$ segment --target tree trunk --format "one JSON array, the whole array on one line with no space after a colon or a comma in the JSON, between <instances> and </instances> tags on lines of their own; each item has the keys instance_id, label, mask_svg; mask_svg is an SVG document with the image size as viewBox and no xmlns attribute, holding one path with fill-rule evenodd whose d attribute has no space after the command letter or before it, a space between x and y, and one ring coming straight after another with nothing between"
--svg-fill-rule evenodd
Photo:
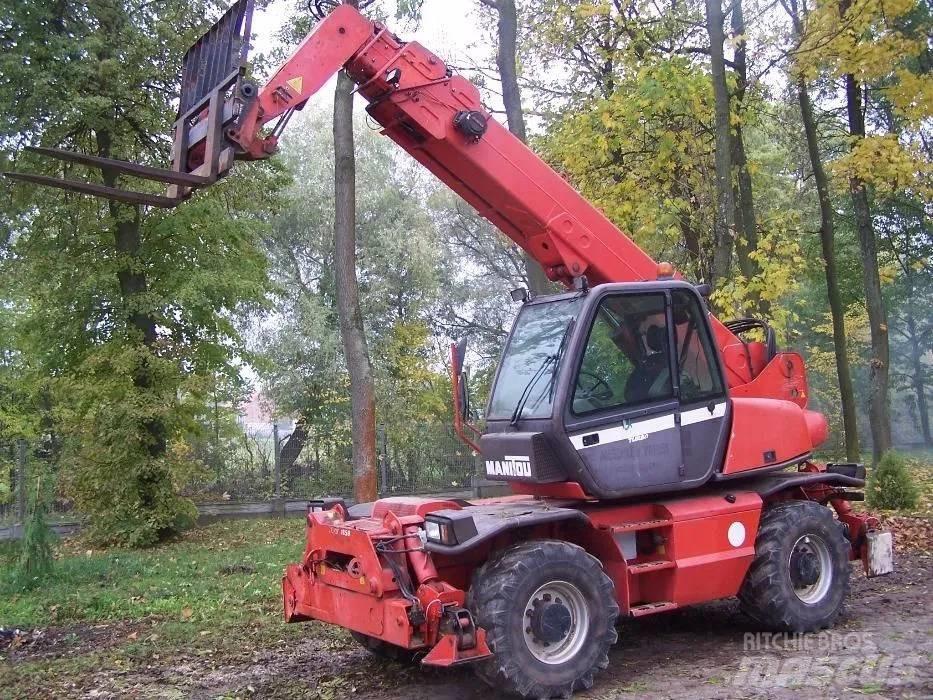
<instances>
[{"instance_id":1,"label":"tree trunk","mask_svg":"<svg viewBox=\"0 0 933 700\"><path fill-rule=\"evenodd\" d=\"M872 438L873 459L876 464L882 454L890 449L892 444L888 393L890 365L887 316L881 289L877 250L867 191L864 183L858 176L849 179L849 186L855 217L863 270L863 279L871 336L871 356L869 366L869 415ZM862 139L865 135L864 114L862 110L860 84L853 74L847 74L846 79L846 101L850 136Z\"/></svg>"},{"instance_id":2,"label":"tree trunk","mask_svg":"<svg viewBox=\"0 0 933 700\"><path fill-rule=\"evenodd\" d=\"M834 220L828 180L821 157L816 126L812 106L805 81L800 79L797 84L798 98L810 161L818 194L821 219L820 235L828 297L832 320L834 349L838 381L842 406L846 455L847 460L854 462L859 460L859 442L856 415L856 405L847 352L847 345L844 321L844 307L841 299L834 245Z\"/></svg>"},{"instance_id":3,"label":"tree trunk","mask_svg":"<svg viewBox=\"0 0 933 700\"><path fill-rule=\"evenodd\" d=\"M730 270L734 239L731 227L735 219L735 206L732 180L731 133L729 96L725 74L723 14L721 0L706 0L706 22L710 43L710 61L715 103L715 161L716 183L716 208L713 232L714 246L711 284L715 285L718 281L727 279Z\"/></svg>"},{"instance_id":4,"label":"tree trunk","mask_svg":"<svg viewBox=\"0 0 933 700\"><path fill-rule=\"evenodd\" d=\"M148 282L139 262L142 243L141 230L141 214L138 206L123 204L108 200L108 208L114 227L114 239L116 251L126 263L116 271L123 305L128 310L127 321L128 329L137 336L135 343L140 341L150 352L157 340L157 328L155 318L150 314L140 309L140 300L148 293ZM167 447L166 427L160 419L152 418L144 421L141 426L149 455L155 458L165 454ZM144 356L134 369L133 378L134 386L144 392L153 389L151 371L147 360ZM98 156L106 158L112 157L112 137L109 131L103 129L96 132ZM102 168L102 179L107 187L116 187L118 174L114 169Z\"/></svg>"},{"instance_id":5,"label":"tree trunk","mask_svg":"<svg viewBox=\"0 0 933 700\"><path fill-rule=\"evenodd\" d=\"M359 502L374 501L377 497L376 461L375 398L373 373L364 332L356 271L355 164L353 124L353 81L342 70L338 76L335 97L333 127L335 160L335 272L337 309L342 342L351 384L352 450L354 497Z\"/></svg>"},{"instance_id":6,"label":"tree trunk","mask_svg":"<svg viewBox=\"0 0 933 700\"><path fill-rule=\"evenodd\" d=\"M295 484L298 478L297 460L301 454L309 436L309 432L304 421L298 420L292 432L281 447L279 464L284 483L291 489ZM277 444L274 449L279 449Z\"/></svg>"},{"instance_id":7,"label":"tree trunk","mask_svg":"<svg viewBox=\"0 0 933 700\"><path fill-rule=\"evenodd\" d=\"M506 113L508 127L511 133L527 144L526 128L517 73L517 38L518 22L515 0L483 0L484 4L496 9L498 14L497 35L498 48L497 53L497 65L501 80L503 101ZM550 284L542 266L526 252L523 252L523 259L530 290L536 294L548 293Z\"/></svg>"},{"instance_id":8,"label":"tree trunk","mask_svg":"<svg viewBox=\"0 0 933 700\"><path fill-rule=\"evenodd\" d=\"M734 127L732 149L733 162L737 173L735 219L737 233L736 250L740 268L746 279L750 281L761 272L758 262L750 254L758 249L757 221L754 206L753 187L747 159L742 124L740 120ZM736 78L735 102L740 117L746 112L743 108L748 83L747 72L747 53L744 18L741 0L736 0L733 6L731 16L731 29L735 41L734 60L734 71ZM767 303L762 301L760 293L754 292L751 299L756 312L767 315L770 310Z\"/></svg>"},{"instance_id":9,"label":"tree trunk","mask_svg":"<svg viewBox=\"0 0 933 700\"><path fill-rule=\"evenodd\" d=\"M913 372L912 382L915 393L922 434L924 442L927 446L933 446L926 396L926 388L924 380L924 372L923 355L926 349L922 347L917 328L913 279L913 274L911 270L908 274L909 283L906 304L906 320L911 352L911 364Z\"/></svg>"}]
</instances>

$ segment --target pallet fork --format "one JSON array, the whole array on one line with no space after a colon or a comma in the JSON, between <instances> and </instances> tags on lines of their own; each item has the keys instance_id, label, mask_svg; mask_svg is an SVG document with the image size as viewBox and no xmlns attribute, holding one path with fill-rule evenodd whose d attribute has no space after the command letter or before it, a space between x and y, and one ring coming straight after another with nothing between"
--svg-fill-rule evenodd
<instances>
[{"instance_id":1,"label":"pallet fork","mask_svg":"<svg viewBox=\"0 0 933 700\"><path fill-rule=\"evenodd\" d=\"M224 137L225 130L236 127L237 120L258 94L257 86L245 79L254 0L238 0L184 55L179 107L173 130L172 164L170 169L152 167L121 160L83 154L58 148L30 147L24 149L47 158L79 164L114 174L123 174L146 180L169 184L165 195L107 186L92 182L32 173L6 172L2 174L12 179L91 195L136 205L173 208L189 197L194 190L214 183L231 168L236 151ZM193 158L201 163L190 169Z\"/></svg>"}]
</instances>

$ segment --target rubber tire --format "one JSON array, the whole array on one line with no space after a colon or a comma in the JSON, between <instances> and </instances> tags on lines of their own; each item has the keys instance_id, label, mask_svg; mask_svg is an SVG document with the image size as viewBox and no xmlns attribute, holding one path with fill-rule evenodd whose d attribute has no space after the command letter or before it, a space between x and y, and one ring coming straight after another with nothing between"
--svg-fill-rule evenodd
<instances>
[{"instance_id":1,"label":"rubber tire","mask_svg":"<svg viewBox=\"0 0 933 700\"><path fill-rule=\"evenodd\" d=\"M351 630L350 633L352 638L368 651L378 657L400 663L411 663L415 661L417 657L417 653L356 631Z\"/></svg>"},{"instance_id":2,"label":"rubber tire","mask_svg":"<svg viewBox=\"0 0 933 700\"><path fill-rule=\"evenodd\" d=\"M739 593L741 608L747 615L767 629L795 633L810 632L830 627L841 612L849 590L849 543L842 528L827 507L808 501L790 501L769 507L763 513L755 545L756 553ZM829 590L822 600L814 604L808 604L798 598L791 582L788 560L797 539L808 534L817 535L825 541L829 550L832 576Z\"/></svg>"},{"instance_id":3,"label":"rubber tire","mask_svg":"<svg viewBox=\"0 0 933 700\"><path fill-rule=\"evenodd\" d=\"M491 660L473 665L477 674L493 688L528 698L569 697L575 690L592 688L595 673L608 667L608 651L617 639L615 623L619 613L613 582L604 572L599 561L580 547L563 541L538 540L512 546L498 553L474 572L467 600L476 624L486 630L488 645L495 655ZM589 605L590 621L588 639L576 656L559 665L547 665L533 656L526 645L523 634L525 605L532 594L543 584L557 580L567 581L578 587Z\"/></svg>"}]
</instances>

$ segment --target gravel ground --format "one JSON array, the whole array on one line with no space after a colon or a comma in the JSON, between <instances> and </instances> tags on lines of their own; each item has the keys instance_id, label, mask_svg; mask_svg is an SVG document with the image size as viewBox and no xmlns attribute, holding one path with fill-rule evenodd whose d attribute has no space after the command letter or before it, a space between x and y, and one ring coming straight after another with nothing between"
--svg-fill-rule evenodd
<instances>
[{"instance_id":1,"label":"gravel ground","mask_svg":"<svg viewBox=\"0 0 933 700\"><path fill-rule=\"evenodd\" d=\"M728 600L621 623L619 641L610 656L610 666L582 698L660 697L671 698L769 698L916 697L933 697L933 604L930 599L933 558L922 553L900 554L896 574L869 581L853 566L851 595L845 612L835 630L802 637L775 637L755 634L753 624L739 612L736 601ZM429 698L439 700L499 698L467 669L441 671L378 660L354 645L344 633L318 624L268 626L262 630L217 634L206 629L197 640L160 640L156 623L118 623L57 627L34 631L0 663L0 697L19 698L233 698Z\"/></svg>"}]
</instances>

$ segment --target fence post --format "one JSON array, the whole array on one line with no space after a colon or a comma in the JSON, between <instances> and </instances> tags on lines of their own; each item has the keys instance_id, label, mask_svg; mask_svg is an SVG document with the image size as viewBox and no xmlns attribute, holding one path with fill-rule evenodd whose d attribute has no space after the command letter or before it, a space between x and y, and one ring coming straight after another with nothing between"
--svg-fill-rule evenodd
<instances>
[{"instance_id":1,"label":"fence post","mask_svg":"<svg viewBox=\"0 0 933 700\"><path fill-rule=\"evenodd\" d=\"M273 486L274 490L273 497L273 515L285 516L285 502L281 495L281 481L282 471L281 448L279 433L279 426L276 419L273 423L273 440L274 470L273 474L274 482Z\"/></svg>"},{"instance_id":2,"label":"fence post","mask_svg":"<svg viewBox=\"0 0 933 700\"><path fill-rule=\"evenodd\" d=\"M27 518L27 478L26 474L27 452L27 443L23 438L17 441L16 474L17 516L20 523L25 523Z\"/></svg>"},{"instance_id":3,"label":"fence post","mask_svg":"<svg viewBox=\"0 0 933 700\"><path fill-rule=\"evenodd\" d=\"M380 486L379 491L380 495L388 493L389 487L388 458L386 427L383 425L378 428L378 437L380 444L380 457L379 461L380 477Z\"/></svg>"}]
</instances>

